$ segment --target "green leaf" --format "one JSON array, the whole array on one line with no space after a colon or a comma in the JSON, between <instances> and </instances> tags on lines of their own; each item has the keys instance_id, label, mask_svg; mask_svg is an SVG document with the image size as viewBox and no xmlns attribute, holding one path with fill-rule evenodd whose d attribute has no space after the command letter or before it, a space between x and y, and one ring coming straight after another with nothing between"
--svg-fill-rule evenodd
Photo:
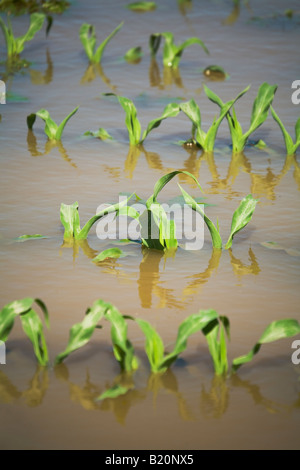
<instances>
[{"instance_id":1,"label":"green leaf","mask_svg":"<svg viewBox=\"0 0 300 470\"><path fill-rule=\"evenodd\" d=\"M137 359L134 355L134 349L132 345L127 336L127 324L125 320L116 307L110 304L107 304L107 308L105 312L105 319L111 322L111 337L113 345L113 349L115 357L119 363L122 370L128 372L136 370L138 367L138 363Z\"/></svg>"},{"instance_id":2,"label":"green leaf","mask_svg":"<svg viewBox=\"0 0 300 470\"><path fill-rule=\"evenodd\" d=\"M91 136L97 138L98 138L101 140L105 140L110 139L108 140L113 140L113 137L103 128L99 128L98 131L87 131L83 134L86 136Z\"/></svg>"},{"instance_id":3,"label":"green leaf","mask_svg":"<svg viewBox=\"0 0 300 470\"><path fill-rule=\"evenodd\" d=\"M64 236L64 240L69 240L75 238L79 235L80 231L80 222L78 208L78 202L74 202L73 204L69 205L62 203L60 210L60 218L61 222L65 229Z\"/></svg>"},{"instance_id":4,"label":"green leaf","mask_svg":"<svg viewBox=\"0 0 300 470\"><path fill-rule=\"evenodd\" d=\"M164 347L163 342L160 336L156 331L151 325L150 323L144 320L140 319L136 319L136 321L142 330L146 338L145 349L149 362L151 369L151 371L155 373L160 371L160 365L163 359L164 353Z\"/></svg>"},{"instance_id":5,"label":"green leaf","mask_svg":"<svg viewBox=\"0 0 300 470\"><path fill-rule=\"evenodd\" d=\"M153 34L151 34L149 38L149 46L152 59L156 54L159 48L162 36L161 34L157 33Z\"/></svg>"},{"instance_id":6,"label":"green leaf","mask_svg":"<svg viewBox=\"0 0 300 470\"><path fill-rule=\"evenodd\" d=\"M16 238L15 240L21 242L32 239L44 239L49 237L38 234L30 235L24 234L26 235L22 235Z\"/></svg>"},{"instance_id":7,"label":"green leaf","mask_svg":"<svg viewBox=\"0 0 300 470\"><path fill-rule=\"evenodd\" d=\"M6 305L1 309L0 314L0 340L4 342L6 341L14 325L14 321L17 316L30 310L34 301L34 298L26 298L14 301Z\"/></svg>"},{"instance_id":8,"label":"green leaf","mask_svg":"<svg viewBox=\"0 0 300 470\"><path fill-rule=\"evenodd\" d=\"M296 124L297 132L296 130L297 140L296 147L294 144L292 138L285 128L282 122L272 106L271 107L271 113L274 119L277 123L279 126L282 132L284 138L287 155L293 155L295 152L300 143L300 117Z\"/></svg>"},{"instance_id":9,"label":"green leaf","mask_svg":"<svg viewBox=\"0 0 300 470\"><path fill-rule=\"evenodd\" d=\"M143 56L142 48L139 46L138 47L134 47L128 50L124 56L124 59L129 63L139 63L141 59Z\"/></svg>"},{"instance_id":10,"label":"green leaf","mask_svg":"<svg viewBox=\"0 0 300 470\"><path fill-rule=\"evenodd\" d=\"M249 130L244 134L246 138L253 132L266 120L270 106L272 103L275 93L277 89L277 85L272 86L265 82L260 86L256 99L253 104L253 105Z\"/></svg>"},{"instance_id":11,"label":"green leaf","mask_svg":"<svg viewBox=\"0 0 300 470\"><path fill-rule=\"evenodd\" d=\"M56 132L55 139L57 140L61 140L61 138L63 131L65 127L65 126L71 117L76 113L79 108L79 106L77 106L61 123L58 127Z\"/></svg>"},{"instance_id":12,"label":"green leaf","mask_svg":"<svg viewBox=\"0 0 300 470\"><path fill-rule=\"evenodd\" d=\"M36 116L40 117L45 123L45 130L44 130L49 139L55 140L56 138L56 133L58 129L58 127L56 123L51 119L49 112L45 109L40 109L36 114Z\"/></svg>"},{"instance_id":13,"label":"green leaf","mask_svg":"<svg viewBox=\"0 0 300 470\"><path fill-rule=\"evenodd\" d=\"M237 233L247 225L251 219L257 203L259 199L254 199L251 194L247 195L241 202L239 206L235 211L232 218L231 231L227 242L225 246L225 249L231 248L233 239L236 233Z\"/></svg>"},{"instance_id":14,"label":"green leaf","mask_svg":"<svg viewBox=\"0 0 300 470\"><path fill-rule=\"evenodd\" d=\"M215 65L210 65L203 70L203 74L211 80L224 80L229 77L229 76L221 66Z\"/></svg>"},{"instance_id":15,"label":"green leaf","mask_svg":"<svg viewBox=\"0 0 300 470\"><path fill-rule=\"evenodd\" d=\"M49 357L48 356L48 352L46 342L43 331L43 326L41 321L36 312L32 308L28 312L21 314L20 318L21 320L22 326L25 333L33 344L34 351L40 365L44 366L47 365Z\"/></svg>"},{"instance_id":16,"label":"green leaf","mask_svg":"<svg viewBox=\"0 0 300 470\"><path fill-rule=\"evenodd\" d=\"M129 136L129 140L131 145L136 145L139 143L141 136L141 126L139 121L137 117L137 111L135 106L131 100L125 97L116 95L120 103L126 114L125 121Z\"/></svg>"},{"instance_id":17,"label":"green leaf","mask_svg":"<svg viewBox=\"0 0 300 470\"><path fill-rule=\"evenodd\" d=\"M206 338L211 356L213 360L214 368L216 375L221 375L226 373L228 369L227 346L225 332L229 338L230 336L230 326L229 319L225 317L218 316L218 318L208 324L207 326L203 331Z\"/></svg>"},{"instance_id":18,"label":"green leaf","mask_svg":"<svg viewBox=\"0 0 300 470\"><path fill-rule=\"evenodd\" d=\"M186 318L180 325L178 329L177 337L173 351L169 354L165 356L160 365L160 369L163 371L167 369L177 358L179 354L185 350L187 346L187 341L189 337L193 334L206 328L208 324L214 320L219 315L213 310L207 310L205 311L201 311L197 314L193 314Z\"/></svg>"},{"instance_id":19,"label":"green leaf","mask_svg":"<svg viewBox=\"0 0 300 470\"><path fill-rule=\"evenodd\" d=\"M95 30L94 26L86 23L85 23L80 26L79 36L83 46L88 58L89 58L90 62L93 62L94 56L94 51L96 44L96 37Z\"/></svg>"},{"instance_id":20,"label":"green leaf","mask_svg":"<svg viewBox=\"0 0 300 470\"><path fill-rule=\"evenodd\" d=\"M259 340L254 346L251 351L247 354L234 359L232 363L232 372L236 372L239 367L244 364L250 362L260 349L262 344L269 343L277 340L294 336L300 334L300 325L298 321L294 319L285 319L272 322L267 326Z\"/></svg>"},{"instance_id":21,"label":"green leaf","mask_svg":"<svg viewBox=\"0 0 300 470\"><path fill-rule=\"evenodd\" d=\"M98 63L100 63L104 50L108 43L117 33L122 27L124 23L125 22L121 22L109 35L100 45L97 49L93 57L93 62Z\"/></svg>"},{"instance_id":22,"label":"green leaf","mask_svg":"<svg viewBox=\"0 0 300 470\"><path fill-rule=\"evenodd\" d=\"M92 307L88 310L82 322L76 324L71 327L69 335L69 340L66 349L62 353L58 354L55 360L55 365L60 363L73 352L77 350L87 344L91 338L93 333L99 322L103 317L105 313L111 306L102 300L98 300L93 303Z\"/></svg>"},{"instance_id":23,"label":"green leaf","mask_svg":"<svg viewBox=\"0 0 300 470\"><path fill-rule=\"evenodd\" d=\"M32 130L34 124L36 119L36 115L37 114L33 113L27 116L27 125L29 130Z\"/></svg>"},{"instance_id":24,"label":"green leaf","mask_svg":"<svg viewBox=\"0 0 300 470\"><path fill-rule=\"evenodd\" d=\"M200 214L203 218L210 232L212 240L213 247L216 249L222 249L222 241L218 228L216 228L212 221L206 215L201 208L199 204L179 185L178 185L181 191L185 201L192 209Z\"/></svg>"},{"instance_id":25,"label":"green leaf","mask_svg":"<svg viewBox=\"0 0 300 470\"><path fill-rule=\"evenodd\" d=\"M162 121L167 118L172 117L176 117L180 111L180 106L176 103L169 103L165 108L163 111L162 115L158 118L153 120L148 124L147 128L144 132L141 140L140 143L143 143L148 134L155 128L159 127Z\"/></svg>"},{"instance_id":26,"label":"green leaf","mask_svg":"<svg viewBox=\"0 0 300 470\"><path fill-rule=\"evenodd\" d=\"M16 39L15 38L16 44L16 53L19 54L23 51L25 43L31 40L32 40L35 35L42 27L45 19L45 15L41 13L34 13L30 15L30 25L28 30L25 35L22 36Z\"/></svg>"},{"instance_id":27,"label":"green leaf","mask_svg":"<svg viewBox=\"0 0 300 470\"><path fill-rule=\"evenodd\" d=\"M111 248L106 250L105 250L98 254L92 261L95 263L97 263L110 258L114 258L115 259L125 257L126 255L121 249L117 248Z\"/></svg>"},{"instance_id":28,"label":"green leaf","mask_svg":"<svg viewBox=\"0 0 300 470\"><path fill-rule=\"evenodd\" d=\"M112 387L108 389L104 392L98 397L95 399L98 401L105 400L103 399L110 398L116 398L120 396L124 395L130 390L134 387L130 386L125 386L118 384L117 384Z\"/></svg>"},{"instance_id":29,"label":"green leaf","mask_svg":"<svg viewBox=\"0 0 300 470\"><path fill-rule=\"evenodd\" d=\"M143 12L148 11L152 11L156 9L156 4L155 2L147 1L141 1L139 2L134 2L130 3L125 7L127 8L134 11Z\"/></svg>"},{"instance_id":30,"label":"green leaf","mask_svg":"<svg viewBox=\"0 0 300 470\"><path fill-rule=\"evenodd\" d=\"M146 203L148 209L150 208L151 204L156 202L157 197L160 192L168 182L172 180L176 175L181 174L186 174L186 175L191 177L196 183L200 190L202 191L202 189L198 181L195 176L190 173L191 172L180 170L176 170L165 175L158 180L155 185L153 195L149 198L148 199Z\"/></svg>"}]
</instances>

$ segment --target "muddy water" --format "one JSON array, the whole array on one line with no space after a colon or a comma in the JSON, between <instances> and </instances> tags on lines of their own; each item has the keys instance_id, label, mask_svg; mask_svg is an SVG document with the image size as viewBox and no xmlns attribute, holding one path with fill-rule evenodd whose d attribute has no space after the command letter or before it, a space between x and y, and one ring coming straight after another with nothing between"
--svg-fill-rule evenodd
<instances>
[{"instance_id":1,"label":"muddy water","mask_svg":"<svg viewBox=\"0 0 300 470\"><path fill-rule=\"evenodd\" d=\"M239 119L246 130L257 89L263 81L279 84L273 105L291 134L300 109L291 102L291 83L299 77L299 16L291 19L269 16L286 9L285 1L252 1L234 10L230 1L191 2L180 9L175 1L158 2L157 11L141 14L127 11L125 1L106 2L102 9L97 1L77 2L62 16L55 19L48 40L41 31L22 54L33 63L27 72L7 80L8 91L28 99L8 102L1 110L1 305L28 296L42 298L50 310L51 328L47 334L52 364L56 354L65 348L70 326L81 320L87 307L98 297L114 303L123 313L141 317L153 323L168 346L175 340L178 325L185 317L202 309L213 308L230 318L232 338L229 347L230 358L246 353L255 343L266 325L274 320L287 317L299 318L299 208L300 168L296 157L286 158L281 132L270 116L253 137L269 143L267 151L248 147L239 157L230 155L228 126L223 122L218 135L214 156L176 146L173 142L190 137L190 122L183 116L167 120L146 139L143 149L130 152L122 107L100 94L112 91L135 101L143 128L171 101L194 98L200 106L204 129L208 128L217 110L206 98L202 88L203 81L226 101L250 84L252 89L235 105ZM96 331L90 344L67 359L62 368L37 369L31 349L17 321L7 345L7 364L0 367L1 448L197 449L210 448L299 448L300 366L291 364L291 339L264 346L258 357L228 381L215 378L204 339L196 335L190 338L187 350L167 374L160 377L151 376L143 348L143 335L132 323L129 327L129 335L140 361L140 367L133 378L134 388L123 397L98 403L95 398L118 379L119 370L111 350L108 327ZM208 202L207 213L214 221L218 216L224 240L229 232L231 217L241 198L250 192L260 200L251 223L235 239L232 251L213 253L208 232L202 250L189 252L179 249L174 257L165 257L157 252L148 252L135 245L126 246L127 257L98 266L90 260L103 249L114 246L109 240L99 240L94 229L85 243L71 247L63 244L63 233L59 218L60 203L78 202L82 223L92 216L101 203L117 201L119 192L136 192L142 199L149 196L157 179L172 169L186 169L198 177ZM176 42L196 35L204 41L210 52L209 57L196 45L184 51L177 75L163 72L161 50L154 64L148 53L148 35L160 31L174 31ZM84 22L94 23L99 42L124 19L124 27L105 50L101 68L87 69L87 61L78 38L79 27ZM77 104L81 107L66 127L61 146L50 148L39 120L35 123L34 134L27 134L26 116L42 107L48 109L55 120L62 120ZM229 80L210 82L204 79L201 70L213 63L222 66L230 75ZM112 142L82 138L83 132L104 127L116 139ZM121 58L128 49L140 45L145 53L138 65L126 64ZM179 190L174 179L161 194L161 202L177 197ZM46 234L46 239L16 243L13 239L21 234ZM180 176L177 181L194 196L201 195L190 179ZM260 244L272 240L283 246L283 250L270 250ZM25 18L18 18L13 21L21 35L25 29ZM297 10L298 1L291 1L288 7ZM4 45L1 37L0 52L4 57ZM252 16L265 18L254 22Z\"/></svg>"}]
</instances>

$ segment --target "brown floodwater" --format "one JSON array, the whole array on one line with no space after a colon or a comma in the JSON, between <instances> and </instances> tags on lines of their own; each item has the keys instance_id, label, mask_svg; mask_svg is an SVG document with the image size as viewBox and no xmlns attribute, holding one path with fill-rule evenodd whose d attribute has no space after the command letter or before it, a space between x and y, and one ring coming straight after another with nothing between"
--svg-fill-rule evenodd
<instances>
[{"instance_id":1,"label":"brown floodwater","mask_svg":"<svg viewBox=\"0 0 300 470\"><path fill-rule=\"evenodd\" d=\"M209 308L229 317L231 325L230 359L248 352L271 321L283 318L299 318L300 232L300 167L296 156L286 157L282 134L270 115L252 137L266 141L268 148L246 147L242 155L232 155L227 124L223 122L218 133L214 155L176 145L177 140L190 138L191 124L183 114L166 120L148 136L142 148L130 150L123 111L118 102L101 94L113 92L135 101L142 127L160 114L167 103L194 98L200 107L203 129L208 128L219 109L205 97L203 82L227 102L251 83L251 89L236 105L237 115L245 130L249 124L253 100L262 81L278 85L273 104L292 137L300 107L291 103L292 81L299 79L299 13L290 18L272 15L287 8L286 2L253 0L234 9L230 1L220 0L179 3L171 0L157 1L157 10L142 14L125 9L126 1L102 2L90 0L76 2L61 16L56 16L47 40L43 30L25 48L22 56L32 62L30 68L7 79L2 65L2 77L12 98L0 106L1 224L0 240L1 260L1 305L29 296L42 298L50 312L51 329L46 332L51 364L47 369L38 368L31 347L17 320L7 343L6 365L0 365L0 449L299 449L300 413L300 365L292 364L292 338L263 346L258 356L235 375L225 380L214 376L213 368L204 337L199 334L191 336L186 350L168 372L161 376L151 375L144 349L144 336L133 322L129 322L129 336L141 364L133 377L122 378L112 351L108 326L96 331L89 345L71 355L60 367L53 367L54 357L66 347L70 326L81 321L88 306L100 298L112 303L123 313L150 321L169 347L175 341L178 325L190 314ZM136 193L144 200L152 194L155 182L166 173L178 169L188 170L199 179L207 204L206 212L214 221L218 216L222 237L228 236L233 211L244 196L251 193L260 200L250 223L234 240L232 250L217 253L212 250L209 233L205 232L204 247L198 251L187 251L179 248L173 257L142 249L137 243L124 247L129 256L97 265L91 259L104 249L115 246L112 240L98 240L94 227L85 242L72 246L63 243L63 232L59 217L60 204L78 202L82 224L92 216L101 203L117 202L119 192ZM201 37L210 52L209 56L196 44L184 51L177 73L163 69L161 48L154 62L149 55L148 40L152 32L173 31L176 43L192 36ZM100 67L90 67L77 34L81 23L95 24L98 44L122 21L124 25L105 50ZM60 121L78 104L80 109L67 125L60 145L51 147L44 133L42 121L37 119L32 133L27 133L26 116L43 108L48 109L54 119ZM179 195L178 181L194 197L202 195L194 182L185 175L179 175L160 193L159 200L165 202ZM130 381L132 389L124 396L99 402L95 398L120 379ZM211 81L201 72L212 63L223 67L230 77L223 81ZM122 58L126 50L140 45L145 54L139 64L128 64ZM115 139L109 141L83 137L83 132L104 127ZM21 234L43 234L49 238L18 243L13 240ZM20 36L26 29L27 17L13 18L13 25ZM267 241L280 243L282 250L269 249L261 244ZM5 59L4 40L0 35L0 58ZM288 7L299 11L298 0L290 0Z\"/></svg>"}]
</instances>

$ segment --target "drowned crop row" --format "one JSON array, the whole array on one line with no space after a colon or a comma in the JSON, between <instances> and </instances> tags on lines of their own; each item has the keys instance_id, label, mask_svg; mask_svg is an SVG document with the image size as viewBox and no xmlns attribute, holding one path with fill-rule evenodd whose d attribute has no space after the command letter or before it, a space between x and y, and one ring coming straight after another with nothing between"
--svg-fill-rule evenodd
<instances>
[{"instance_id":1,"label":"drowned crop row","mask_svg":"<svg viewBox=\"0 0 300 470\"><path fill-rule=\"evenodd\" d=\"M125 112L125 123L128 133L130 146L142 145L149 134L153 129L158 128L165 119L175 117L182 111L192 123L191 136L191 142L207 152L213 152L217 135L221 122L226 118L230 131L233 153L239 153L243 151L248 142L249 138L266 120L270 109L274 119L278 124L283 135L287 155L294 155L300 144L300 118L296 121L295 130L295 142L271 105L277 88L277 85L271 85L265 82L260 86L256 97L253 103L249 128L244 132L236 114L234 104L250 89L249 85L233 99L224 103L218 95L204 85L204 90L207 97L220 108L219 115L215 117L210 128L206 132L202 127L200 109L194 99L181 103L169 103L164 109L161 116L149 122L146 129L142 132L140 122L137 116L137 109L131 99L111 93L105 95L116 97ZM45 123L45 133L50 140L60 141L65 127L70 118L77 112L79 107L77 107L58 125L54 122L47 110L42 109L27 116L27 129L32 130L37 117L41 118ZM111 136L101 127L97 134L87 130L86 135L90 135L105 139Z\"/></svg>"},{"instance_id":2,"label":"drowned crop row","mask_svg":"<svg viewBox=\"0 0 300 470\"><path fill-rule=\"evenodd\" d=\"M167 352L161 336L149 322L139 318L121 314L115 306L100 299L94 302L92 307L88 308L82 321L72 326L69 333L69 338L66 348L55 357L54 364L60 364L71 354L86 345L90 340L96 329L103 328L103 321L109 321L111 330L111 339L113 352L122 372L129 374L137 370L140 362L135 353L134 347L128 336L128 322L135 322L142 331L145 337L145 350L152 374L162 374L166 372L182 353L186 350L189 337L195 333L202 332L206 340L214 369L215 375L226 377L235 373L242 365L250 362L259 351L262 345L300 334L300 323L294 319L283 319L271 322L264 330L258 340L248 353L233 359L230 367L228 361L227 340L230 339L230 322L227 316L220 316L214 309L202 310L185 318L179 326L173 348L170 352ZM33 306L34 302L40 307L44 315L47 327L49 327L49 316L46 306L40 299L24 298L5 305L0 312L0 341L6 342L13 328L15 320L19 317L25 334L31 341L37 361L42 366L49 366L49 355L42 322ZM121 386L105 392L105 397L116 397L127 392L127 389Z\"/></svg>"}]
</instances>

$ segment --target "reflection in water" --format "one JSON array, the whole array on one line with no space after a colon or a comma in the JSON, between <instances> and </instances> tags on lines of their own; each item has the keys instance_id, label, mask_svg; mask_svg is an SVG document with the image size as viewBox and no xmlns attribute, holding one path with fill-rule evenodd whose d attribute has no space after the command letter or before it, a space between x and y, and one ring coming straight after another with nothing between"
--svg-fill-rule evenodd
<instances>
[{"instance_id":1,"label":"reflection in water","mask_svg":"<svg viewBox=\"0 0 300 470\"><path fill-rule=\"evenodd\" d=\"M88 411L111 411L115 416L117 422L124 426L128 414L131 408L147 399L149 392L153 395L153 409L158 410L159 394L163 391L173 395L177 402L179 418L184 421L197 419L196 414L188 404L183 392L179 392L178 379L170 368L163 374L149 374L146 386L140 389L135 386L132 374L119 374L111 384L106 383L104 387L92 382L87 368L84 383L79 385L70 380L68 367L64 364L59 364L54 367L55 378L68 386L70 400ZM230 404L230 395L237 389L243 389L252 399L255 405L262 407L269 413L291 412L300 407L300 392L292 404L283 404L267 398L261 393L259 386L241 378L236 373L227 378L216 376L212 378L208 392L204 384L201 385L200 400L199 404L200 416L206 419L219 419L228 411ZM29 382L29 386L24 392L20 391L13 385L4 372L0 370L0 403L13 404L23 398L27 407L36 407L42 405L45 396L50 384L48 369L38 366L32 378ZM101 401L96 400L104 390L110 388L115 385L122 385L129 389L125 395L114 398L107 398Z\"/></svg>"},{"instance_id":2,"label":"reflection in water","mask_svg":"<svg viewBox=\"0 0 300 470\"><path fill-rule=\"evenodd\" d=\"M261 271L257 260L252 248L249 248L249 256L250 264L246 265L239 259L234 256L231 249L224 251L212 248L211 256L205 269L192 275L185 275L182 280L182 284L186 283L181 292L171 287L164 286L165 281L161 279L160 268L161 260L164 260L163 270L170 255L166 252L146 248L142 246L142 253L143 257L140 263L139 270L139 276L137 282L135 273L126 271L126 261L119 262L120 259L108 258L95 265L100 268L103 273L115 276L122 282L137 284L141 306L148 309L154 306L154 295L159 301L155 308L171 308L184 309L204 285L208 282L214 271L217 271L222 253L229 252L234 274L240 280L243 275L258 275ZM60 248L60 255L62 254L62 250L72 248L73 252L73 262L75 262L81 248L83 252L89 259L93 259L99 252L91 248L87 240L72 240L63 242ZM172 251L172 259L177 255Z\"/></svg>"},{"instance_id":3,"label":"reflection in water","mask_svg":"<svg viewBox=\"0 0 300 470\"><path fill-rule=\"evenodd\" d=\"M176 68L164 66L163 71L163 80L161 80L160 70L157 62L155 58L152 58L150 63L149 72L149 82L151 87L157 87L160 89L164 89L170 87L174 84L180 88L184 88L180 73L179 67Z\"/></svg>"},{"instance_id":4,"label":"reflection in water","mask_svg":"<svg viewBox=\"0 0 300 470\"><path fill-rule=\"evenodd\" d=\"M105 74L100 63L96 64L89 64L82 78L80 83L82 84L93 81L96 77L97 74L110 89L114 92L116 92L117 88L115 85L111 84L110 80Z\"/></svg>"},{"instance_id":5,"label":"reflection in water","mask_svg":"<svg viewBox=\"0 0 300 470\"><path fill-rule=\"evenodd\" d=\"M48 369L38 366L32 378L29 382L29 387L25 391L21 392L15 387L4 373L4 372L0 370L0 403L12 403L16 402L19 398L24 398L25 402L28 407L36 407L42 404L44 398L46 393L49 386L49 382Z\"/></svg>"},{"instance_id":6,"label":"reflection in water","mask_svg":"<svg viewBox=\"0 0 300 470\"><path fill-rule=\"evenodd\" d=\"M27 144L28 150L30 153L32 157L41 156L43 156L48 154L53 150L51 149L57 148L59 152L63 159L69 163L72 167L77 168L77 165L73 162L72 161L68 155L61 141L49 140L46 141L45 146L44 153L39 151L38 148L37 144L37 140L32 130L28 130L27 137Z\"/></svg>"},{"instance_id":7,"label":"reflection in water","mask_svg":"<svg viewBox=\"0 0 300 470\"><path fill-rule=\"evenodd\" d=\"M193 7L192 0L177 0L178 6L180 12L184 17L187 14L188 10L192 10L192 5Z\"/></svg>"},{"instance_id":8,"label":"reflection in water","mask_svg":"<svg viewBox=\"0 0 300 470\"><path fill-rule=\"evenodd\" d=\"M240 0L233 0L233 8L231 12L228 17L224 20L222 22L223 25L231 25L235 23L239 17L240 13Z\"/></svg>"},{"instance_id":9,"label":"reflection in water","mask_svg":"<svg viewBox=\"0 0 300 470\"><path fill-rule=\"evenodd\" d=\"M256 275L258 275L261 271L256 258L253 252L252 248L249 248L249 253L248 251L249 256L250 264L246 265L240 260L235 257L234 256L231 249L228 250L230 255L231 260L231 264L233 268L234 273L240 280L243 275L251 274Z\"/></svg>"},{"instance_id":10,"label":"reflection in water","mask_svg":"<svg viewBox=\"0 0 300 470\"><path fill-rule=\"evenodd\" d=\"M38 70L34 70L30 69L30 71L31 83L35 85L45 85L53 81L53 63L50 54L49 50L47 48L46 52L46 56L47 68L44 74L42 72Z\"/></svg>"},{"instance_id":11,"label":"reflection in water","mask_svg":"<svg viewBox=\"0 0 300 470\"><path fill-rule=\"evenodd\" d=\"M170 394L174 395L177 401L179 415L182 420L187 421L194 420L195 418L192 413L188 406L186 401L183 395L179 390L177 379L175 375L170 368L163 374L150 374L147 384L147 391L151 391L153 394L153 406L156 411L157 407L157 400L158 394L161 389L166 390Z\"/></svg>"}]
</instances>

